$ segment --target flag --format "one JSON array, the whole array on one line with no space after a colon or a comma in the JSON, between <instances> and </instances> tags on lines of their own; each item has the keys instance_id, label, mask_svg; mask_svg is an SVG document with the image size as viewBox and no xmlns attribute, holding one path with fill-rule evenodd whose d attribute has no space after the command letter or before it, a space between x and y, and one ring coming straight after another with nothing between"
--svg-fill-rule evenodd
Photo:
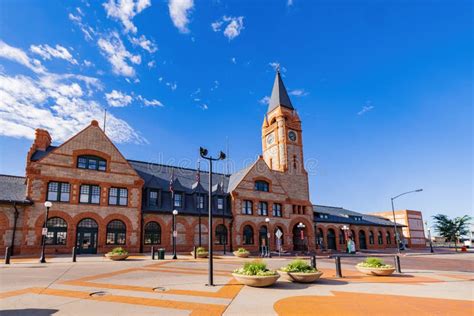
<instances>
[{"instance_id":1,"label":"flag","mask_svg":"<svg viewBox=\"0 0 474 316\"><path fill-rule=\"evenodd\" d=\"M173 185L174 179L174 170L173 168L170 178L169 189L173 196L174 192L174 183Z\"/></svg>"},{"instance_id":2,"label":"flag","mask_svg":"<svg viewBox=\"0 0 474 316\"><path fill-rule=\"evenodd\" d=\"M198 160L198 167L196 175L196 181L199 185L200 181L200 163Z\"/></svg>"}]
</instances>

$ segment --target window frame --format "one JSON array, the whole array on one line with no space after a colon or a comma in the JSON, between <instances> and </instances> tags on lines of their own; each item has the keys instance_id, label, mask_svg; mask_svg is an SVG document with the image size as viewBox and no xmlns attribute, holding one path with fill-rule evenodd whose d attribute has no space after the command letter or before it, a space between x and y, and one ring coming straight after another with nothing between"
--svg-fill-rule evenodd
<instances>
[{"instance_id":1,"label":"window frame","mask_svg":"<svg viewBox=\"0 0 474 316\"><path fill-rule=\"evenodd\" d=\"M81 184L79 190L79 203L82 204L89 204L100 205L101 193L101 188L99 185L91 184ZM84 188L86 187L88 188L88 192L87 194L88 198L87 202L83 202L81 198L83 194L82 190L84 186ZM97 195L92 193L93 189L94 188L98 188L98 200L96 204L96 202L92 202L92 197Z\"/></svg>"},{"instance_id":2,"label":"window frame","mask_svg":"<svg viewBox=\"0 0 474 316\"><path fill-rule=\"evenodd\" d=\"M47 189L46 200L48 201L59 202L68 203L70 202L71 188L71 184L67 182L51 181L47 183ZM50 196L50 192L54 192L50 190L50 185L53 185L51 184L55 184L57 185L56 198L51 200ZM62 200L62 195L67 193L67 200ZM68 191L63 191L64 186L68 188Z\"/></svg>"},{"instance_id":3,"label":"window frame","mask_svg":"<svg viewBox=\"0 0 474 316\"><path fill-rule=\"evenodd\" d=\"M182 193L174 193L173 196L173 208L182 208L184 200L183 195ZM176 203L178 201L180 202L178 206ZM179 199L176 198L179 196Z\"/></svg>"},{"instance_id":4,"label":"window frame","mask_svg":"<svg viewBox=\"0 0 474 316\"><path fill-rule=\"evenodd\" d=\"M112 219L114 220L109 221L106 226L106 245L126 245L126 225L122 220L116 219ZM122 224L123 224L123 230L122 228L110 227L110 225L115 222L118 222ZM109 234L113 234L113 242L109 242ZM123 234L123 239L122 239L118 236L120 235ZM123 240L123 242L118 242L119 240Z\"/></svg>"},{"instance_id":5,"label":"window frame","mask_svg":"<svg viewBox=\"0 0 474 316\"><path fill-rule=\"evenodd\" d=\"M243 245L253 245L254 243L254 232L253 228L249 225L245 225L242 232L242 241ZM249 235L245 233L247 232L251 232L251 234ZM248 239L246 238L249 237Z\"/></svg>"},{"instance_id":6,"label":"window frame","mask_svg":"<svg viewBox=\"0 0 474 316\"><path fill-rule=\"evenodd\" d=\"M63 218L56 216L48 219L46 223L47 231L48 229L47 234L45 237L45 244L48 245L64 246L67 245L67 240L68 234L67 230L68 226L66 221ZM48 226L48 222L51 222L56 219L60 220L66 226ZM63 242L58 242L58 238L60 233L63 237L62 238ZM52 237L48 236L51 232L52 233ZM51 240L53 242L48 242Z\"/></svg>"},{"instance_id":7,"label":"window frame","mask_svg":"<svg viewBox=\"0 0 474 316\"><path fill-rule=\"evenodd\" d=\"M222 197L217 197L216 202L217 210L224 210L224 198Z\"/></svg>"},{"instance_id":8,"label":"window frame","mask_svg":"<svg viewBox=\"0 0 474 316\"><path fill-rule=\"evenodd\" d=\"M268 216L268 202L264 201L259 201L258 208L258 215L261 216ZM262 208L262 206L265 206L265 208Z\"/></svg>"},{"instance_id":9,"label":"window frame","mask_svg":"<svg viewBox=\"0 0 474 316\"><path fill-rule=\"evenodd\" d=\"M242 214L247 215L252 215L253 213L253 201L249 200L243 200L242 210Z\"/></svg>"},{"instance_id":10,"label":"window frame","mask_svg":"<svg viewBox=\"0 0 474 316\"><path fill-rule=\"evenodd\" d=\"M154 207L158 207L159 205L159 191L157 190L149 190L148 195L148 206ZM152 198L151 196L153 192L154 193L156 194L156 198ZM155 201L155 203L152 203L152 201Z\"/></svg>"},{"instance_id":11,"label":"window frame","mask_svg":"<svg viewBox=\"0 0 474 316\"><path fill-rule=\"evenodd\" d=\"M144 230L144 245L157 245L161 244L161 239L162 231L161 226L158 222L154 221L150 221L145 225ZM147 231L147 226L152 225L152 224L156 224L157 225L157 229L148 229ZM151 241L147 242L147 240L148 239Z\"/></svg>"},{"instance_id":12,"label":"window frame","mask_svg":"<svg viewBox=\"0 0 474 316\"><path fill-rule=\"evenodd\" d=\"M226 226L222 224L218 224L215 229L215 244L218 245L227 245L228 241L228 230ZM219 228L223 228L222 231L218 231Z\"/></svg>"},{"instance_id":13,"label":"window frame","mask_svg":"<svg viewBox=\"0 0 474 316\"><path fill-rule=\"evenodd\" d=\"M278 203L274 203L272 207L273 215L275 217L283 217L282 210L282 204Z\"/></svg>"},{"instance_id":14,"label":"window frame","mask_svg":"<svg viewBox=\"0 0 474 316\"><path fill-rule=\"evenodd\" d=\"M76 167L79 169L92 170L104 172L108 171L107 170L107 160L98 156L90 155L81 155L77 157ZM82 163L81 160L86 160ZM96 165L92 168L91 167L92 165Z\"/></svg>"},{"instance_id":15,"label":"window frame","mask_svg":"<svg viewBox=\"0 0 474 316\"><path fill-rule=\"evenodd\" d=\"M381 231L378 231L377 236L378 245L383 245L383 235Z\"/></svg>"},{"instance_id":16,"label":"window frame","mask_svg":"<svg viewBox=\"0 0 474 316\"><path fill-rule=\"evenodd\" d=\"M109 188L108 199L108 205L119 206L128 206L128 188L118 187L111 187ZM116 192L117 192L115 196L112 196L111 193L112 190L116 190ZM120 194L124 193L122 192L126 192L126 196L124 197ZM116 200L111 203L111 197L115 199ZM122 202L123 197L125 200L125 202L123 205Z\"/></svg>"},{"instance_id":17,"label":"window frame","mask_svg":"<svg viewBox=\"0 0 474 316\"><path fill-rule=\"evenodd\" d=\"M200 194L197 195L196 208L199 210L204 210L205 208L205 200L204 195Z\"/></svg>"},{"instance_id":18,"label":"window frame","mask_svg":"<svg viewBox=\"0 0 474 316\"><path fill-rule=\"evenodd\" d=\"M256 180L254 184L254 187L255 191L266 192L270 192L270 183L264 180Z\"/></svg>"}]
</instances>

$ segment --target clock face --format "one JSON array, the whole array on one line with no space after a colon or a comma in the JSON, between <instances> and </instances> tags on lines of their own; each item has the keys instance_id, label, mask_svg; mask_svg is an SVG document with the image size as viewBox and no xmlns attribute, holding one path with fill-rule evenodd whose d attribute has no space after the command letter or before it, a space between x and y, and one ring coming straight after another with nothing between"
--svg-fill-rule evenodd
<instances>
[{"instance_id":1,"label":"clock face","mask_svg":"<svg viewBox=\"0 0 474 316\"><path fill-rule=\"evenodd\" d=\"M289 130L288 136L291 141L296 141L297 137L297 136L296 132L291 130L290 132Z\"/></svg>"},{"instance_id":2,"label":"clock face","mask_svg":"<svg viewBox=\"0 0 474 316\"><path fill-rule=\"evenodd\" d=\"M270 145L274 143L274 133L270 133L272 134L267 135L266 140L267 144Z\"/></svg>"}]
</instances>

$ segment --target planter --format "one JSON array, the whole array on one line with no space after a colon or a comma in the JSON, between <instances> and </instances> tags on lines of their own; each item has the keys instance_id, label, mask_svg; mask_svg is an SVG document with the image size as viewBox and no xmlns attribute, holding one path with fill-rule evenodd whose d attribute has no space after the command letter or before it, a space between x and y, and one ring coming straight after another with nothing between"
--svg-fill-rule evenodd
<instances>
[{"instance_id":1,"label":"planter","mask_svg":"<svg viewBox=\"0 0 474 316\"><path fill-rule=\"evenodd\" d=\"M196 257L199 258L207 258L208 256L208 252L198 252L200 253L196 253ZM191 255L194 256L194 252L191 252Z\"/></svg>"},{"instance_id":2,"label":"planter","mask_svg":"<svg viewBox=\"0 0 474 316\"><path fill-rule=\"evenodd\" d=\"M241 258L248 258L249 256L249 252L241 252L235 251L233 252L234 256Z\"/></svg>"},{"instance_id":3,"label":"planter","mask_svg":"<svg viewBox=\"0 0 474 316\"><path fill-rule=\"evenodd\" d=\"M269 276L251 276L232 273L232 276L239 282L245 285L253 287L267 287L273 285L277 280L281 276L277 274Z\"/></svg>"},{"instance_id":4,"label":"planter","mask_svg":"<svg viewBox=\"0 0 474 316\"><path fill-rule=\"evenodd\" d=\"M287 272L279 270L278 271L279 275L285 280L299 283L311 283L315 281L320 278L323 273L323 272L320 271L307 273L297 272Z\"/></svg>"},{"instance_id":5,"label":"planter","mask_svg":"<svg viewBox=\"0 0 474 316\"><path fill-rule=\"evenodd\" d=\"M106 254L105 256L109 259L114 261L125 260L130 255L126 254L119 255L113 254Z\"/></svg>"},{"instance_id":6,"label":"planter","mask_svg":"<svg viewBox=\"0 0 474 316\"><path fill-rule=\"evenodd\" d=\"M375 268L363 267L356 265L357 270L367 275L384 276L392 275L395 270L395 268L394 267L388 268Z\"/></svg>"}]
</instances>

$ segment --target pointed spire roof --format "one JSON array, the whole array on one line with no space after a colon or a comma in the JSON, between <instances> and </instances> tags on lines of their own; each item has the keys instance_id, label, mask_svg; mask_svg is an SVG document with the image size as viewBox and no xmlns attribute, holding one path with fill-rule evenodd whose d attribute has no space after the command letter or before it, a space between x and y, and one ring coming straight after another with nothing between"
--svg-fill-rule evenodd
<instances>
[{"instance_id":1,"label":"pointed spire roof","mask_svg":"<svg viewBox=\"0 0 474 316\"><path fill-rule=\"evenodd\" d=\"M291 101L288 95L287 91L281 78L280 72L281 71L277 70L274 83L272 92L267 113L269 113L279 106L282 106L290 109L294 109L292 105Z\"/></svg>"}]
</instances>

